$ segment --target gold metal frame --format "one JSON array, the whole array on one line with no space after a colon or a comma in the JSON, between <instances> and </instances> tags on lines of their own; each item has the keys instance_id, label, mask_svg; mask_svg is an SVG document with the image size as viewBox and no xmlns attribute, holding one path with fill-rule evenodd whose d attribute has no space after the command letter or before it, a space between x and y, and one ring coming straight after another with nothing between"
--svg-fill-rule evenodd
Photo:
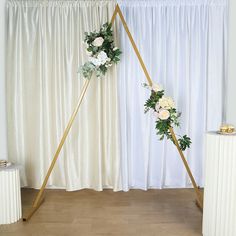
<instances>
[{"instance_id":1,"label":"gold metal frame","mask_svg":"<svg viewBox=\"0 0 236 236\"><path fill-rule=\"evenodd\" d=\"M82 88L81 93L74 111L70 119L64 132L55 154L48 170L46 176L40 189L33 203L32 209L27 216L23 218L23 221L28 221L41 205L44 201L43 194L47 183L51 173L57 160L61 150L63 146L77 114L88 87L90 80L86 80ZM131 43L137 57L148 82L151 87L153 83L147 70L142 58L136 45L130 32L126 22L120 8L118 4L117 4L114 11L113 15L111 19L111 22L113 25L117 15L118 14L125 30ZM203 195L197 185L190 169L182 151L180 147L172 127L170 129L171 134L176 146L178 151L186 169L189 176L193 185L197 198L197 205L203 210Z\"/></svg>"}]
</instances>

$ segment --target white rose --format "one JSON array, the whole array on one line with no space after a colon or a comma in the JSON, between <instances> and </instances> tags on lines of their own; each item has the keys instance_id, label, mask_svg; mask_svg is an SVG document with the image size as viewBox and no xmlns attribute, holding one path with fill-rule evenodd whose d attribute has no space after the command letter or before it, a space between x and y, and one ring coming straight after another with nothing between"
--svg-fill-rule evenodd
<instances>
[{"instance_id":1,"label":"white rose","mask_svg":"<svg viewBox=\"0 0 236 236\"><path fill-rule=\"evenodd\" d=\"M170 116L170 112L169 111L165 109L161 109L159 112L158 117L160 120L167 120Z\"/></svg>"},{"instance_id":2,"label":"white rose","mask_svg":"<svg viewBox=\"0 0 236 236\"><path fill-rule=\"evenodd\" d=\"M166 98L168 99L168 101L170 108L174 108L175 106L175 104L172 98L170 97Z\"/></svg>"},{"instance_id":3,"label":"white rose","mask_svg":"<svg viewBox=\"0 0 236 236\"><path fill-rule=\"evenodd\" d=\"M163 97L159 100L159 104L161 108L169 109L170 108L169 105L168 99L166 97Z\"/></svg>"},{"instance_id":4,"label":"white rose","mask_svg":"<svg viewBox=\"0 0 236 236\"><path fill-rule=\"evenodd\" d=\"M105 40L101 37L98 37L92 42L93 46L99 47L102 46L102 45L104 41Z\"/></svg>"},{"instance_id":5,"label":"white rose","mask_svg":"<svg viewBox=\"0 0 236 236\"><path fill-rule=\"evenodd\" d=\"M98 55L97 57L99 61L100 59L101 64L103 65L111 58L108 58L106 53L103 51L101 51Z\"/></svg>"},{"instance_id":6,"label":"white rose","mask_svg":"<svg viewBox=\"0 0 236 236\"><path fill-rule=\"evenodd\" d=\"M162 97L159 101L160 106L165 109L167 109L174 108L175 106L173 99L169 97Z\"/></svg>"},{"instance_id":7,"label":"white rose","mask_svg":"<svg viewBox=\"0 0 236 236\"><path fill-rule=\"evenodd\" d=\"M118 50L118 47L114 47L113 50L114 51Z\"/></svg>"},{"instance_id":8,"label":"white rose","mask_svg":"<svg viewBox=\"0 0 236 236\"><path fill-rule=\"evenodd\" d=\"M101 65L101 61L98 59L94 57L89 57L88 60L96 66L99 67Z\"/></svg>"},{"instance_id":9,"label":"white rose","mask_svg":"<svg viewBox=\"0 0 236 236\"><path fill-rule=\"evenodd\" d=\"M162 91L163 90L161 86L158 84L153 83L151 89L156 92Z\"/></svg>"}]
</instances>

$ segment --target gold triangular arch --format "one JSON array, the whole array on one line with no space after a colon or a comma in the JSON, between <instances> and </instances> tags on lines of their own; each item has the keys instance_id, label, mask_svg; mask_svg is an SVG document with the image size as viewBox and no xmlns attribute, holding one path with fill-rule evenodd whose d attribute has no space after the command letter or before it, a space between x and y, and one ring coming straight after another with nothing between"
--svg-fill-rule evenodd
<instances>
[{"instance_id":1,"label":"gold triangular arch","mask_svg":"<svg viewBox=\"0 0 236 236\"><path fill-rule=\"evenodd\" d=\"M43 194L47 183L51 173L57 160L61 150L63 146L71 127L77 114L85 94L89 84L90 80L86 78L86 81L83 86L80 96L74 111L69 121L58 146L55 154L48 170L46 176L40 189L35 199L31 210L26 218L23 218L23 222L29 220L34 213L40 206L44 202ZM111 23L114 24L117 15L119 15L121 21L131 43L137 57L148 82L149 86L152 86L152 81L144 63L142 58L136 45L130 32L123 15L120 8L118 4L117 4L114 11L113 15L111 19ZM180 147L177 139L172 127L170 127L170 132L174 141L181 158L192 183L197 197L196 201L201 210L203 209L203 195L198 187L190 169L183 153Z\"/></svg>"}]
</instances>

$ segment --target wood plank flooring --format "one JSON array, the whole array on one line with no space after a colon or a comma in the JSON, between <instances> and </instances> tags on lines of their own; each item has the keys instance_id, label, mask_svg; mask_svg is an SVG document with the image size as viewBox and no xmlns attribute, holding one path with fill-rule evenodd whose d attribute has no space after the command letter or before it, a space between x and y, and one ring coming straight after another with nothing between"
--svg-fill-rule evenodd
<instances>
[{"instance_id":1,"label":"wood plank flooring","mask_svg":"<svg viewBox=\"0 0 236 236\"><path fill-rule=\"evenodd\" d=\"M125 236L195 236L201 235L201 228L202 214L195 204L195 196L192 189L166 189L164 190L150 190L146 191L138 190L131 190L128 192L114 192L111 190L105 190L101 192L97 192L92 190L84 190L72 192L67 192L63 190L46 190L45 201L29 222L24 222L20 221L10 225L0 225L0 236L76 236L108 235ZM22 189L22 196L23 212L25 213L29 208L37 191L30 189Z\"/></svg>"}]
</instances>

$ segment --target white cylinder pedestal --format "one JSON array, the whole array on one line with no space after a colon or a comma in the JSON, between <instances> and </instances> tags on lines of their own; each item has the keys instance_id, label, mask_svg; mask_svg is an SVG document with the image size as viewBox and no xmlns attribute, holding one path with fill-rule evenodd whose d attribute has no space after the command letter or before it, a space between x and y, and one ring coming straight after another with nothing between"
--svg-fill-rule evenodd
<instances>
[{"instance_id":1,"label":"white cylinder pedestal","mask_svg":"<svg viewBox=\"0 0 236 236\"><path fill-rule=\"evenodd\" d=\"M13 223L17 221L21 218L22 214L21 202L20 181L19 172L19 168L13 165L9 167L1 167L0 170L0 224L8 224Z\"/></svg>"},{"instance_id":2,"label":"white cylinder pedestal","mask_svg":"<svg viewBox=\"0 0 236 236\"><path fill-rule=\"evenodd\" d=\"M211 132L213 133L207 133L206 138L206 149L205 172L204 204L203 215L203 236L236 236L236 135L221 135Z\"/></svg>"}]
</instances>

